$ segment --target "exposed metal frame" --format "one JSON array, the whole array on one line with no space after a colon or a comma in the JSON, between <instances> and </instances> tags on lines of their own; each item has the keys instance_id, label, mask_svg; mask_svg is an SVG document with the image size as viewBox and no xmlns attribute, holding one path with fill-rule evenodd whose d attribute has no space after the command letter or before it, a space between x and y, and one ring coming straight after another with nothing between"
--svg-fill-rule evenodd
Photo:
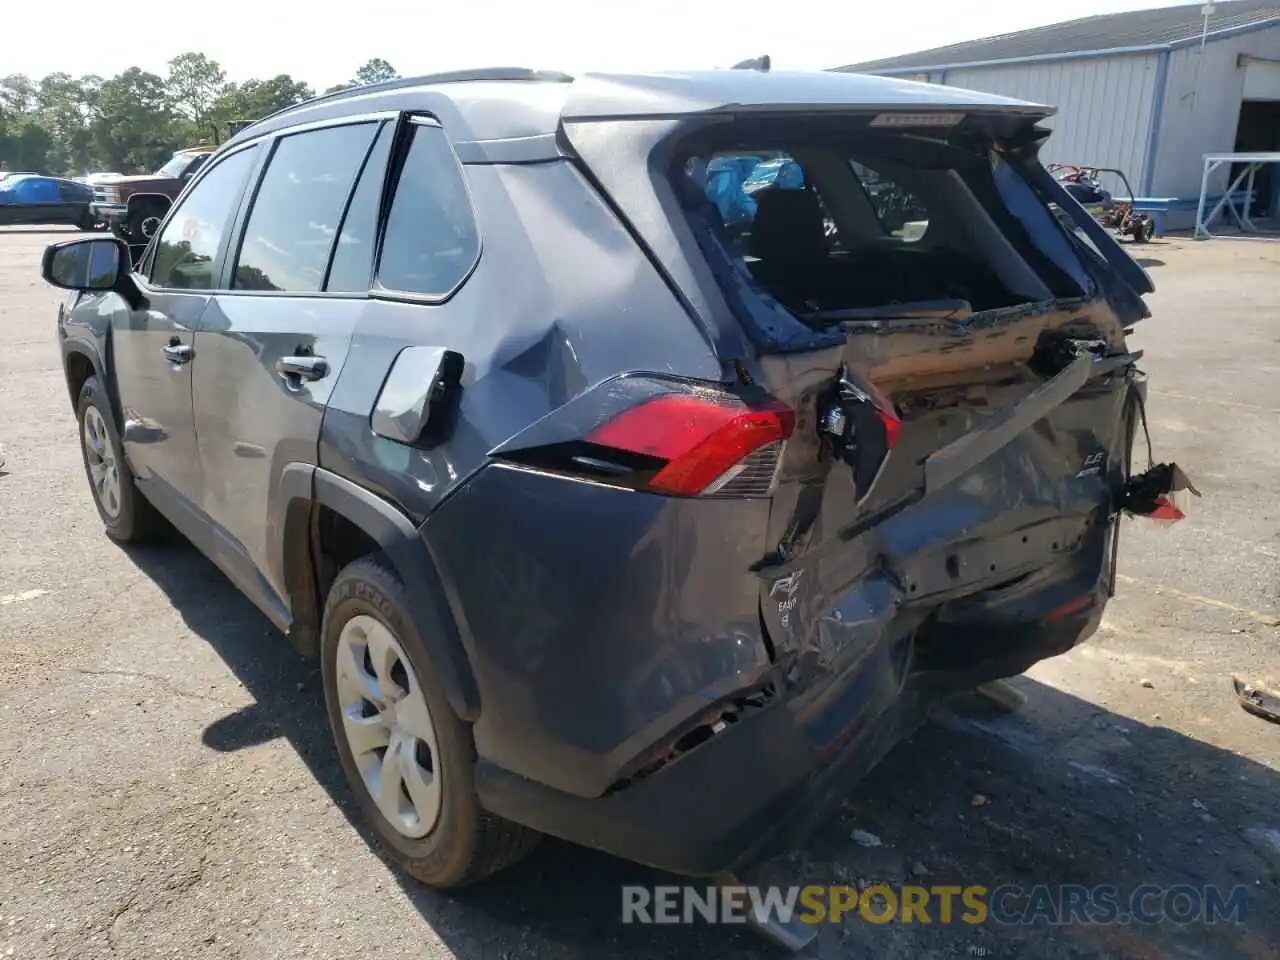
<instances>
[{"instance_id":1,"label":"exposed metal frame","mask_svg":"<svg viewBox=\"0 0 1280 960\"><path fill-rule=\"evenodd\" d=\"M1280 236L1264 236L1249 215L1249 204L1253 197L1256 171L1269 164L1280 164L1280 152L1255 152L1251 153L1220 153L1204 155L1204 163L1195 224L1194 239L1209 239L1218 236L1209 231L1208 226L1226 207L1243 233L1264 239L1280 239ZM1212 174L1225 164L1242 163L1246 168L1227 187L1220 199L1206 215L1206 210L1209 184ZM1246 182L1246 199L1242 210L1237 208L1232 195Z\"/></svg>"}]
</instances>

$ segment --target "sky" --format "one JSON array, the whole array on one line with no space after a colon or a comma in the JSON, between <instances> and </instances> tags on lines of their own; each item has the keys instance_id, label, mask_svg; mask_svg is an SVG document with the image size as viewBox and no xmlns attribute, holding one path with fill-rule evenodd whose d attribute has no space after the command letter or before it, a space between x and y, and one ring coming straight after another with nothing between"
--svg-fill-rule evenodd
<instances>
[{"instance_id":1,"label":"sky","mask_svg":"<svg viewBox=\"0 0 1280 960\"><path fill-rule=\"evenodd\" d=\"M349 79L360 64L374 56L387 60L403 75L485 66L520 66L576 72L697 69L729 66L744 59L769 53L775 69L818 69L858 62L1095 14L1174 5L1178 0L1079 0L1057 5L1016 0L990 0L969 6L953 0L657 0L625 4L603 0L477 0L449 3L395 0L322 1L305 4L297 0L207 0L166 10L162 2L121 8L104 20L102 0L60 0L58 20L83 26L75 30L10 30L0 37L0 73L25 73L37 77L54 71L109 76L132 66L163 74L167 59L187 51L201 51L221 63L232 81L287 73L320 89Z\"/></svg>"}]
</instances>

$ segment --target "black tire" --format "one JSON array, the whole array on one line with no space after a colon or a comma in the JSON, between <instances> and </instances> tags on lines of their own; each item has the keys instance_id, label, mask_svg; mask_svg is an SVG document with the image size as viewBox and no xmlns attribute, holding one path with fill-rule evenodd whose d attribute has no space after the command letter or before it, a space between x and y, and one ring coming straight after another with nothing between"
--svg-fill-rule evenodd
<instances>
[{"instance_id":1,"label":"black tire","mask_svg":"<svg viewBox=\"0 0 1280 960\"><path fill-rule=\"evenodd\" d=\"M159 203L147 201L136 205L129 210L126 223L126 231L129 236L128 243L147 244L163 219L166 210Z\"/></svg>"},{"instance_id":2,"label":"black tire","mask_svg":"<svg viewBox=\"0 0 1280 960\"><path fill-rule=\"evenodd\" d=\"M476 883L525 857L537 844L542 835L489 813L480 806L474 786L475 749L470 729L453 711L433 669L432 660L409 613L404 586L381 557L365 557L350 564L339 573L327 597L321 636L321 665L326 708L339 758L365 822L372 827L380 853L423 883L442 890ZM342 628L356 615L371 616L389 630L406 653L427 705L435 731L437 754L431 759L435 774L441 781L441 808L438 820L426 835L414 840L397 831L381 812L363 780L343 730L342 710L337 685L337 658Z\"/></svg>"},{"instance_id":3,"label":"black tire","mask_svg":"<svg viewBox=\"0 0 1280 960\"><path fill-rule=\"evenodd\" d=\"M142 543L163 537L170 529L166 521L138 489L126 460L111 406L97 376L90 376L82 386L77 403L77 420L83 462L92 497L108 536L119 543ZM105 441L110 447L118 480L119 506L114 513L102 501L95 483L85 433L85 421L92 407L106 431Z\"/></svg>"}]
</instances>

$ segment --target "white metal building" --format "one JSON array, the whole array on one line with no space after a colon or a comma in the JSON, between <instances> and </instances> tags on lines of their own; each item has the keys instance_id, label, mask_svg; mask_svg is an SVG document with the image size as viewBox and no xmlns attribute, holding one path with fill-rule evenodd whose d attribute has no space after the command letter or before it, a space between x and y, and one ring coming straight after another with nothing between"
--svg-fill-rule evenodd
<instances>
[{"instance_id":1,"label":"white metal building","mask_svg":"<svg viewBox=\"0 0 1280 960\"><path fill-rule=\"evenodd\" d=\"M844 71L903 77L1000 94L1056 106L1059 112L1045 123L1055 129L1042 154L1044 160L1124 169L1137 196L1175 201L1182 209L1166 216L1166 227L1191 227L1200 190L1203 154L1245 151L1280 151L1280 0L1227 0L1207 5L1194 4L1092 17L837 69ZM1280 213L1280 168L1258 174L1254 212ZM1225 190L1226 168L1216 190Z\"/></svg>"}]
</instances>

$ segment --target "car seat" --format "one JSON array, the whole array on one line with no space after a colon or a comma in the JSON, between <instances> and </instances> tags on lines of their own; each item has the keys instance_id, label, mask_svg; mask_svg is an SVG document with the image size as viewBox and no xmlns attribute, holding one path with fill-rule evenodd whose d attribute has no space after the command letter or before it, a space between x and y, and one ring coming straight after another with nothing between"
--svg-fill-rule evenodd
<instances>
[{"instance_id":1,"label":"car seat","mask_svg":"<svg viewBox=\"0 0 1280 960\"><path fill-rule=\"evenodd\" d=\"M810 189L799 190L771 187L756 192L757 211L752 225L748 249L755 262L749 263L753 275L781 301L794 308L822 302L830 280L829 244L825 234L824 216L817 194Z\"/></svg>"}]
</instances>

